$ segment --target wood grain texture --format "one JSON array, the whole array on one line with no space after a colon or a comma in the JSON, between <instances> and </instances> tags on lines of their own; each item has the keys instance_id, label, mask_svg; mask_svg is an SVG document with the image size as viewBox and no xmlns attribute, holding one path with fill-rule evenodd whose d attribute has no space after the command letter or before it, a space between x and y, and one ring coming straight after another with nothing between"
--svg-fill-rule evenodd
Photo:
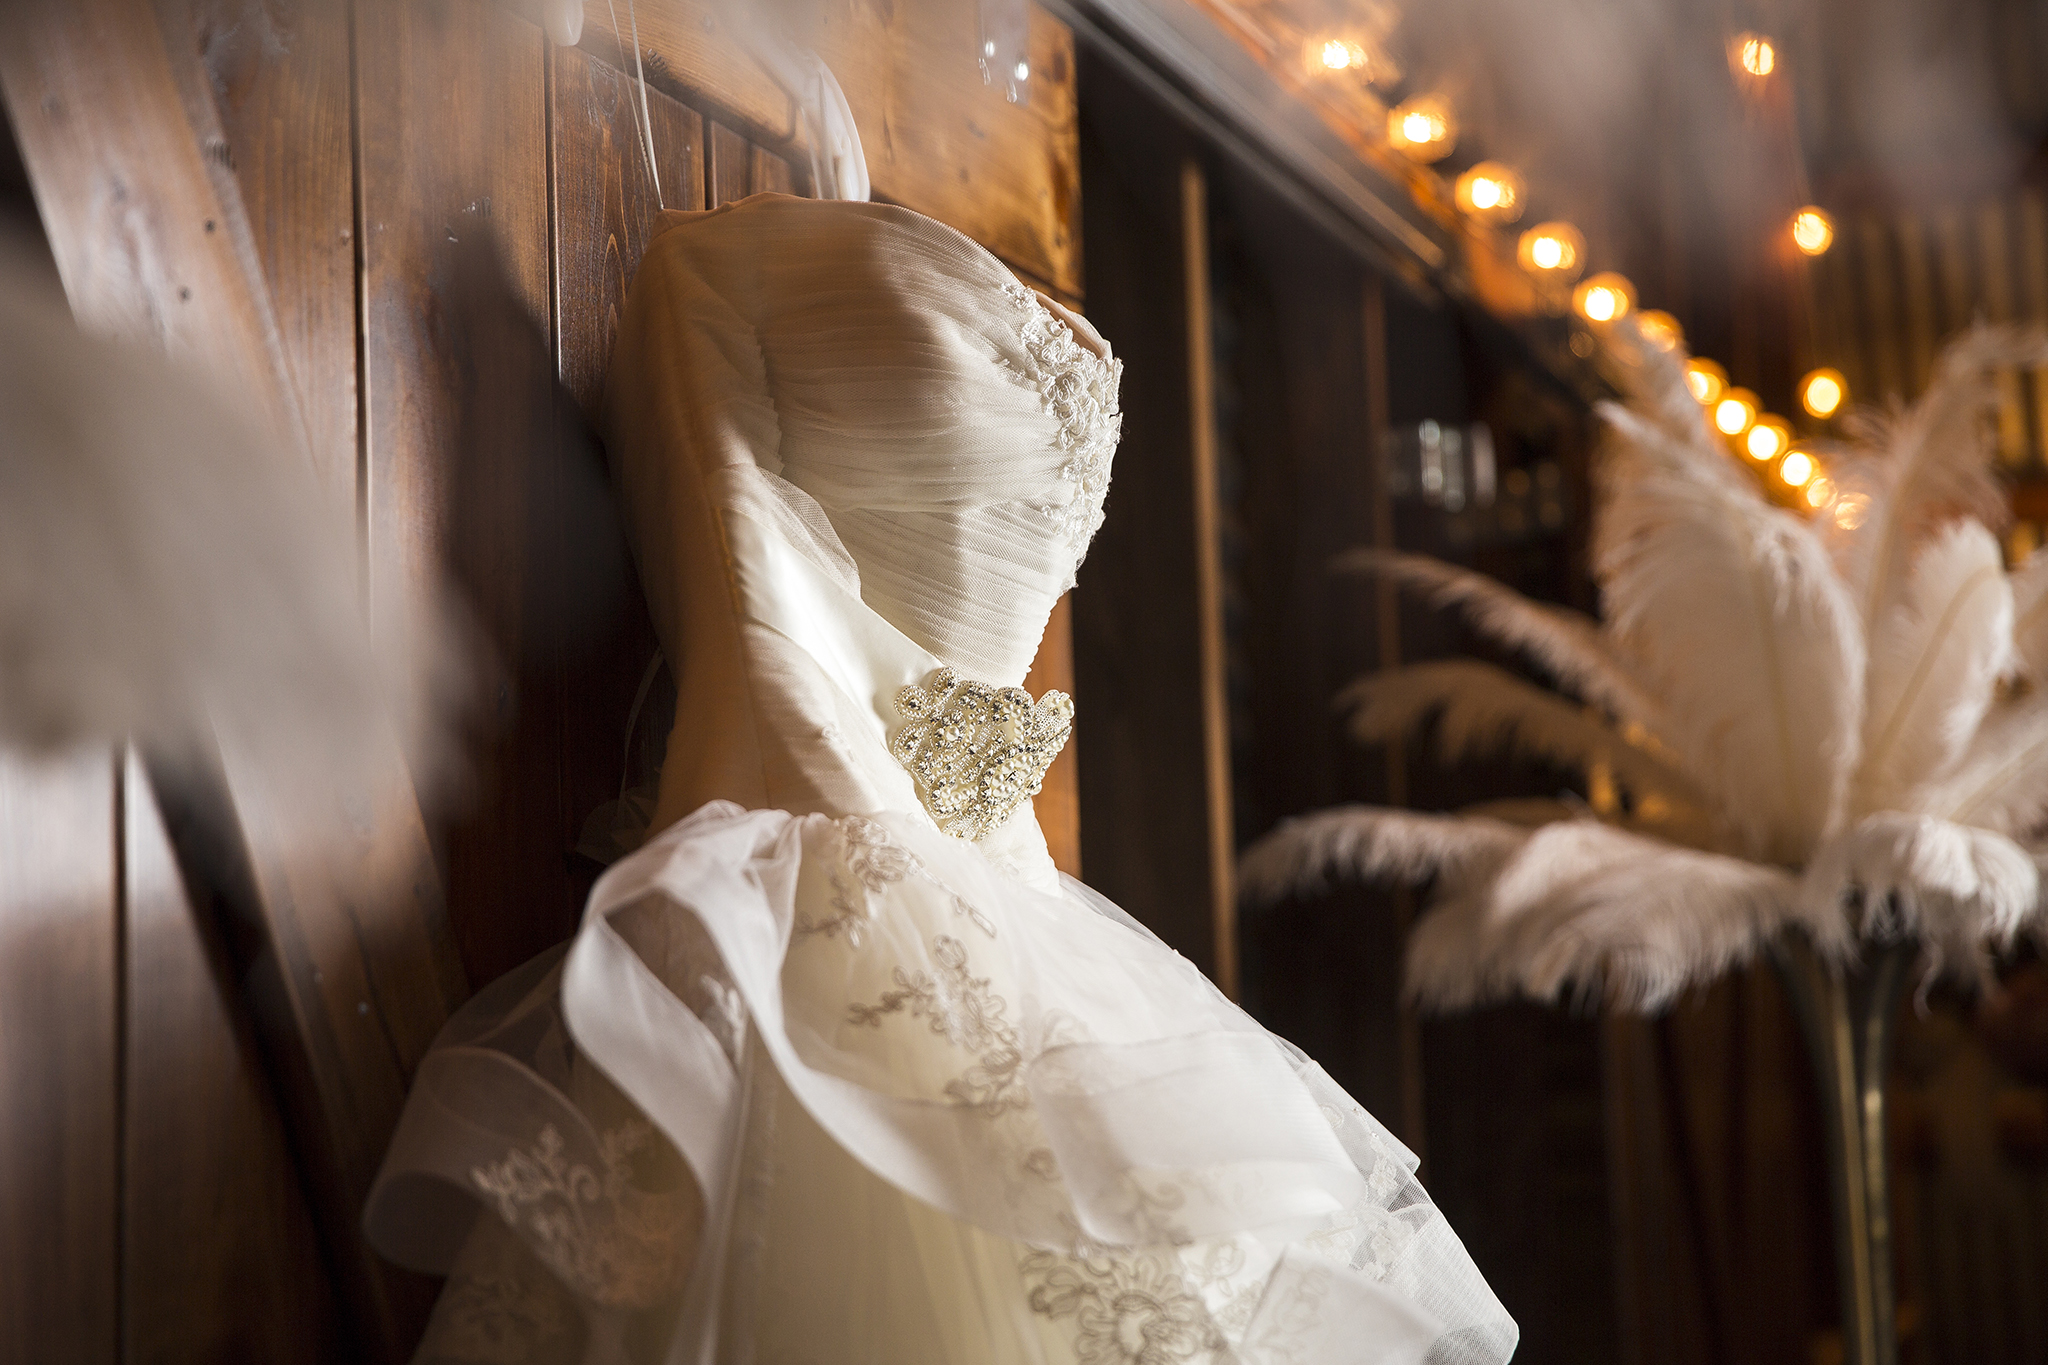
<instances>
[{"instance_id":1,"label":"wood grain texture","mask_svg":"<svg viewBox=\"0 0 2048 1365\"><path fill-rule=\"evenodd\" d=\"M745 197L752 192L752 149L744 136L715 121L708 124L705 193L706 206L715 208Z\"/></svg>"},{"instance_id":2,"label":"wood grain texture","mask_svg":"<svg viewBox=\"0 0 2048 1365\"><path fill-rule=\"evenodd\" d=\"M796 178L790 161L784 157L757 146L752 149L750 183L752 193L767 193L796 194L798 190Z\"/></svg>"},{"instance_id":3,"label":"wood grain texture","mask_svg":"<svg viewBox=\"0 0 2048 1365\"><path fill-rule=\"evenodd\" d=\"M1081 877L1079 750L1086 732L1086 713L1084 704L1077 706L1076 728L1068 743L1046 773L1043 785L1032 804L1055 865L1070 876ZM1074 695L1073 613L1071 592L1055 603L1039 648L1023 686L1036 699L1052 688Z\"/></svg>"},{"instance_id":4,"label":"wood grain texture","mask_svg":"<svg viewBox=\"0 0 2048 1365\"><path fill-rule=\"evenodd\" d=\"M863 0L844 6L822 6L812 44L842 83L863 144L876 198L900 203L959 228L1010 263L1070 295L1080 295L1079 188L1075 71L1072 35L1063 25L1033 5L1027 51L1034 74L1028 104L1009 104L1000 86L983 85L975 57L979 11L961 0ZM711 0L651 0L637 11L641 45L649 55L647 76L688 101L705 100L733 112L757 140L785 144L797 136L788 101L761 69L725 31ZM616 50L608 14L595 6L588 10L585 42Z\"/></svg>"},{"instance_id":5,"label":"wood grain texture","mask_svg":"<svg viewBox=\"0 0 2048 1365\"><path fill-rule=\"evenodd\" d=\"M658 205L634 142L631 78L583 51L554 52L551 113L558 374L586 420L581 426L564 423L558 456L565 495L559 501L561 667L565 699L562 717L562 819L557 846L564 851L578 844L583 824L601 804L620 796L626 732L639 682L657 649L653 629L613 504L603 458L592 432L619 313L651 233ZM668 208L690 210L705 206L706 127L698 115L656 89L647 95L663 192ZM595 879L597 863L575 857L571 879L580 893ZM581 901L563 907L573 916Z\"/></svg>"},{"instance_id":6,"label":"wood grain texture","mask_svg":"<svg viewBox=\"0 0 2048 1365\"><path fill-rule=\"evenodd\" d=\"M124 1363L241 1359L310 1365L342 1359L335 1307L315 1242L316 1230L293 1172L283 1124L250 1037L236 1026L208 960L142 769L131 760L126 771L122 840L127 913L124 1154L123 1215L126 1249L122 1290L128 1329Z\"/></svg>"},{"instance_id":7,"label":"wood grain texture","mask_svg":"<svg viewBox=\"0 0 2048 1365\"><path fill-rule=\"evenodd\" d=\"M21 1365L57 1360L114 1364L119 1349L118 1136L119 1057L114 763L110 751L85 751L41 763L0 753L0 1262L9 1269L0 1279L0 1360Z\"/></svg>"}]
</instances>

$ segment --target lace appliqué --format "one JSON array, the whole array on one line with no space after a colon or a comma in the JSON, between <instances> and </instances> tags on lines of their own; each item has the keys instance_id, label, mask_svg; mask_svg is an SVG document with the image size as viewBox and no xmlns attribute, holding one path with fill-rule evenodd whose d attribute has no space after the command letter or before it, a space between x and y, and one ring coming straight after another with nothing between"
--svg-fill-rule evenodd
<instances>
[{"instance_id":1,"label":"lace appliqu\u00e9","mask_svg":"<svg viewBox=\"0 0 2048 1365\"><path fill-rule=\"evenodd\" d=\"M1045 1250L1033 1253L1020 1264L1029 1286L1027 1302L1033 1312L1052 1319L1072 1319L1075 1353L1079 1365L1170 1365L1213 1358L1228 1347L1198 1294L1189 1288L1177 1258L1156 1253L1122 1254L1091 1246L1066 1257Z\"/></svg>"},{"instance_id":2,"label":"lace appliqu\u00e9","mask_svg":"<svg viewBox=\"0 0 2048 1365\"><path fill-rule=\"evenodd\" d=\"M971 975L966 947L957 939L942 935L933 940L931 954L937 972L909 972L899 966L892 974L898 988L884 992L875 1005L849 1004L848 1019L856 1026L879 1027L886 1017L897 1014L928 1021L931 1032L976 1057L976 1062L945 1087L945 1093L956 1103L994 1117L1029 1104L1020 1082L1024 1053L1018 1028L1007 1019L1007 1003L990 989L990 979Z\"/></svg>"},{"instance_id":3,"label":"lace appliqu\u00e9","mask_svg":"<svg viewBox=\"0 0 2048 1365\"><path fill-rule=\"evenodd\" d=\"M865 817L851 816L835 821L840 837L843 871L830 875L832 914L816 921L799 910L795 918L794 937L798 942L812 936L836 938L843 934L847 945L858 950L865 935L865 927L876 915L875 897L912 875L919 877L947 892L955 911L993 939L997 931L989 917L942 883L927 870L913 852L895 843L884 826Z\"/></svg>"},{"instance_id":4,"label":"lace appliqu\u00e9","mask_svg":"<svg viewBox=\"0 0 2048 1365\"><path fill-rule=\"evenodd\" d=\"M951 669L938 669L924 685L902 688L895 703L907 722L891 742L891 753L911 772L926 810L946 834L977 841L1007 821L1017 808L1040 791L1045 774L1071 735L1075 709L1068 695L1051 689L1036 703L1020 688L1000 688L961 678Z\"/></svg>"},{"instance_id":5,"label":"lace appliqu\u00e9","mask_svg":"<svg viewBox=\"0 0 2048 1365\"><path fill-rule=\"evenodd\" d=\"M479 1191L493 1198L505 1223L526 1236L536 1256L569 1287L591 1301L608 1306L641 1307L656 1302L675 1285L680 1269L680 1200L638 1189L631 1183L630 1160L653 1137L651 1126L634 1120L603 1133L599 1139L600 1170L568 1160L560 1132L551 1124L543 1127L532 1150L512 1149L502 1161L473 1168L470 1177Z\"/></svg>"},{"instance_id":6,"label":"lace appliqu\u00e9","mask_svg":"<svg viewBox=\"0 0 2048 1365\"><path fill-rule=\"evenodd\" d=\"M1003 291L1027 315L1020 335L1033 370L1027 377L1037 386L1045 411L1060 423L1059 447L1066 459L1058 472L1074 491L1067 503L1044 508L1062 538L1072 549L1076 568L1102 522L1112 458L1120 437L1121 425L1118 397L1122 365L1114 356L1100 357L1078 343L1069 327L1049 312L1033 292L1014 281L1006 281ZM1071 570L1065 587L1073 586Z\"/></svg>"}]
</instances>

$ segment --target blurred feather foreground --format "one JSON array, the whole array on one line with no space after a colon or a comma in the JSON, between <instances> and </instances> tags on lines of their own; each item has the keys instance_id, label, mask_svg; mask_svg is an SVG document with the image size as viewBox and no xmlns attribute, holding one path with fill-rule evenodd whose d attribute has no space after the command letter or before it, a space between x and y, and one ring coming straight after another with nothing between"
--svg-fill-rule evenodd
<instances>
[{"instance_id":1,"label":"blurred feather foreground","mask_svg":"<svg viewBox=\"0 0 2048 1365\"><path fill-rule=\"evenodd\" d=\"M1527 657L1572 697L1559 696L1476 661L1436 661L1365 677L1339 697L1358 739L1384 742L1434 718L1446 759L1503 749L1612 779L1620 798L1611 817L1555 803L1505 803L1484 814L1434 816L1356 806L1287 821L1248 852L1239 872L1246 899L1259 903L1342 876L1435 879L1434 899L1408 945L1407 991L1422 1006L1449 1010L1510 996L1599 998L1619 1008L1657 1010L1793 927L1837 960L1862 940L1922 939L1941 966L1981 970L1987 951L2038 925L2048 829L2048 557L2006 574L1994 530L2006 513L1985 421L1996 369L2048 362L2048 338L2036 331L1980 327L1950 345L1919 402L1857 424L1857 448L1838 482L1864 515L1810 522L1771 504L1730 458L1683 385L1683 358L1643 343L1629 322L1613 338L1628 380L1626 402L1607 404L1592 555L1605 621L1529 601L1478 574L1418 556L1357 551L1342 567L1389 576Z\"/></svg>"},{"instance_id":2,"label":"blurred feather foreground","mask_svg":"<svg viewBox=\"0 0 2048 1365\"><path fill-rule=\"evenodd\" d=\"M154 352L83 335L57 289L13 250L0 250L0 746L46 755L80 744L132 740L157 763L207 770L225 755L236 772L284 808L331 811L376 788L400 750L421 796L447 795L463 774L455 731L479 681L479 636L452 597L432 588L405 602L379 602L377 630L366 628L347 503L322 497L308 462L249 415L264 405L216 392L209 377ZM329 816L279 833L306 852L343 852L350 842Z\"/></svg>"}]
</instances>

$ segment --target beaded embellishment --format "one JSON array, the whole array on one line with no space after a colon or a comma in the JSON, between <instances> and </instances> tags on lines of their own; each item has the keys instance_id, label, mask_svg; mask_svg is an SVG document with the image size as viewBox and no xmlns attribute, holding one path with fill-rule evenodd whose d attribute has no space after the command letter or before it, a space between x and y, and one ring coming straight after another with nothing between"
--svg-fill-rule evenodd
<instances>
[{"instance_id":1,"label":"beaded embellishment","mask_svg":"<svg viewBox=\"0 0 2048 1365\"><path fill-rule=\"evenodd\" d=\"M1040 790L1046 772L1071 735L1075 705L1065 693L1049 689L1037 703L1021 688L1000 688L961 678L951 669L939 669L922 685L900 689L895 703L907 722L891 743L891 752L911 772L928 813L945 833L974 842L1007 821L1015 810Z\"/></svg>"}]
</instances>

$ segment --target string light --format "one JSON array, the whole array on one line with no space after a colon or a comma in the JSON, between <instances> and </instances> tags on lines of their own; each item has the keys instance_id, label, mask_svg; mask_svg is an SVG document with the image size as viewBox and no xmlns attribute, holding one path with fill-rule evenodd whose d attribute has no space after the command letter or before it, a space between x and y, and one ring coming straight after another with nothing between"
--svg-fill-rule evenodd
<instances>
[{"instance_id":1,"label":"string light","mask_svg":"<svg viewBox=\"0 0 2048 1365\"><path fill-rule=\"evenodd\" d=\"M1591 323L1609 324L1626 316L1634 306L1635 294L1633 286L1625 277L1613 272L1604 272L1590 278L1579 285L1573 296L1573 308Z\"/></svg>"},{"instance_id":2,"label":"string light","mask_svg":"<svg viewBox=\"0 0 2048 1365\"><path fill-rule=\"evenodd\" d=\"M1520 177L1506 166L1490 161L1476 164L1458 177L1455 186L1455 200L1461 210L1490 222L1510 223L1520 218L1523 208L1524 188Z\"/></svg>"},{"instance_id":3,"label":"string light","mask_svg":"<svg viewBox=\"0 0 2048 1365\"><path fill-rule=\"evenodd\" d=\"M1831 516L1837 527L1844 531L1854 531L1863 524L1867 516L1870 500L1867 495L1859 493L1849 493L1838 496L1832 505Z\"/></svg>"},{"instance_id":4,"label":"string light","mask_svg":"<svg viewBox=\"0 0 2048 1365\"><path fill-rule=\"evenodd\" d=\"M1787 453L1779 464L1777 474L1780 480L1789 487L1797 489L1806 486L1815 476L1817 467L1811 455L1802 450L1794 449Z\"/></svg>"},{"instance_id":5,"label":"string light","mask_svg":"<svg viewBox=\"0 0 2048 1365\"><path fill-rule=\"evenodd\" d=\"M1517 257L1523 268L1541 277L1566 282L1577 278L1583 267L1585 245L1582 235L1568 223L1554 221L1538 225L1523 233L1518 242Z\"/></svg>"},{"instance_id":6,"label":"string light","mask_svg":"<svg viewBox=\"0 0 2048 1365\"><path fill-rule=\"evenodd\" d=\"M1396 106L1388 113L1388 141L1393 147L1419 163L1428 164L1440 160L1454 148L1457 135L1457 127L1446 102L1432 96L1418 96Z\"/></svg>"},{"instance_id":7,"label":"string light","mask_svg":"<svg viewBox=\"0 0 2048 1365\"><path fill-rule=\"evenodd\" d=\"M1761 78L1769 76L1776 67L1776 54L1774 44L1765 36L1751 31L1736 36L1730 43L1731 62L1750 77Z\"/></svg>"},{"instance_id":8,"label":"string light","mask_svg":"<svg viewBox=\"0 0 2048 1365\"><path fill-rule=\"evenodd\" d=\"M1807 256L1819 256L1828 250L1834 239L1835 232L1832 218L1825 211L1813 206L1807 206L1797 211L1791 220L1790 231L1795 246Z\"/></svg>"},{"instance_id":9,"label":"string light","mask_svg":"<svg viewBox=\"0 0 2048 1365\"><path fill-rule=\"evenodd\" d=\"M1833 416L1847 399L1848 392L1845 378L1839 370L1823 366L1808 373L1800 382L1798 389L1801 405L1809 415L1824 420Z\"/></svg>"},{"instance_id":10,"label":"string light","mask_svg":"<svg viewBox=\"0 0 2048 1365\"><path fill-rule=\"evenodd\" d=\"M1770 414L1755 420L1744 436L1744 449L1751 458L1760 463L1767 463L1786 451L1790 445L1792 435L1790 425L1781 418Z\"/></svg>"},{"instance_id":11,"label":"string light","mask_svg":"<svg viewBox=\"0 0 2048 1365\"><path fill-rule=\"evenodd\" d=\"M1710 359L1695 357L1686 362L1685 381L1693 397L1705 408L1717 404L1727 387L1727 375L1722 367Z\"/></svg>"},{"instance_id":12,"label":"string light","mask_svg":"<svg viewBox=\"0 0 2048 1365\"><path fill-rule=\"evenodd\" d=\"M1835 497L1835 487L1832 481L1826 477L1817 475L1807 483L1804 492L1804 498L1809 507L1817 510L1825 508Z\"/></svg>"},{"instance_id":13,"label":"string light","mask_svg":"<svg viewBox=\"0 0 2048 1365\"><path fill-rule=\"evenodd\" d=\"M1637 327L1643 339L1657 350L1667 353L1675 352L1683 342L1683 330L1677 319L1671 313L1661 310L1645 310L1637 314ZM1690 388L1690 374L1687 381Z\"/></svg>"},{"instance_id":14,"label":"string light","mask_svg":"<svg viewBox=\"0 0 2048 1365\"><path fill-rule=\"evenodd\" d=\"M1742 388L1727 389L1713 407L1713 418L1716 429L1731 438L1743 435L1756 420L1758 409L1754 394Z\"/></svg>"}]
</instances>

